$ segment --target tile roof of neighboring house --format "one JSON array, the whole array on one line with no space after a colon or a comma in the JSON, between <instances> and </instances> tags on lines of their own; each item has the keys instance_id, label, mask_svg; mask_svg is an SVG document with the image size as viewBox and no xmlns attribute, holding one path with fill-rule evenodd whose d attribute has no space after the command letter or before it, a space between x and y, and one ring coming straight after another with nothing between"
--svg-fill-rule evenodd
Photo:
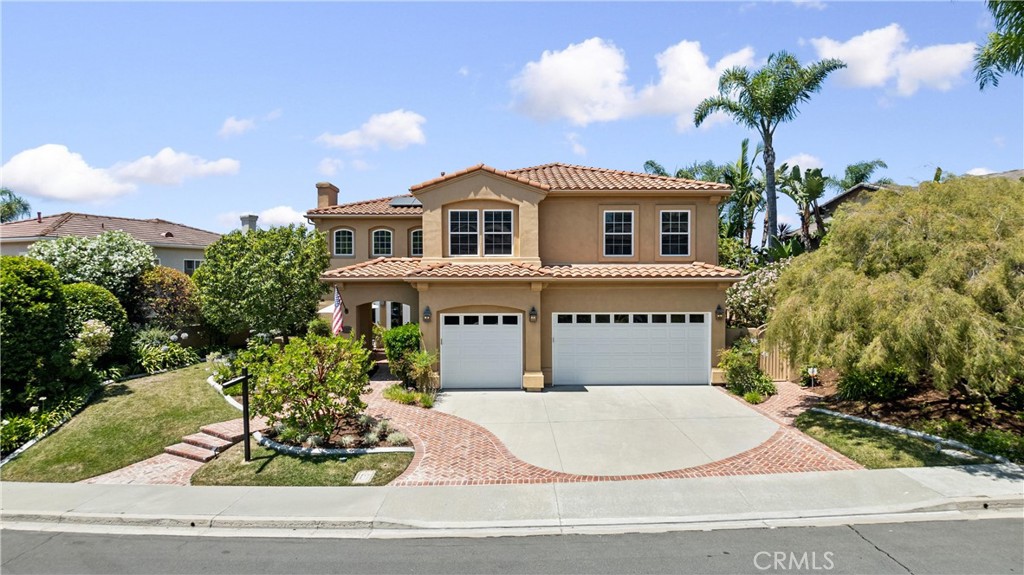
<instances>
[{"instance_id":1,"label":"tile roof of neighboring house","mask_svg":"<svg viewBox=\"0 0 1024 575\"><path fill-rule=\"evenodd\" d=\"M738 279L743 275L738 271L701 262L686 264L569 264L538 267L518 262L498 263L462 263L442 262L427 264L415 258L379 258L357 264L328 271L324 275L325 279L357 280L416 279L445 279L454 278L471 279L475 278L484 279L520 278L544 280L559 279Z\"/></svg>"},{"instance_id":2,"label":"tile roof of neighboring house","mask_svg":"<svg viewBox=\"0 0 1024 575\"><path fill-rule=\"evenodd\" d=\"M367 200L307 210L307 215L422 215L422 206L418 205L400 206L394 206L390 204L397 197L412 197L410 194Z\"/></svg>"},{"instance_id":3,"label":"tile roof of neighboring house","mask_svg":"<svg viewBox=\"0 0 1024 575\"><path fill-rule=\"evenodd\" d=\"M52 238L68 236L93 237L107 231L122 230L139 240L152 245L192 247L205 247L220 238L220 234L156 218L152 219L138 219L67 212L50 216L0 224L0 236L6 239L21 238Z\"/></svg>"},{"instance_id":4,"label":"tile roof of neighboring house","mask_svg":"<svg viewBox=\"0 0 1024 575\"><path fill-rule=\"evenodd\" d=\"M838 206L855 197L862 192L873 192L879 190L882 186L869 183L859 183L842 192L834 197L820 204L819 209L826 214L831 214Z\"/></svg>"}]
</instances>

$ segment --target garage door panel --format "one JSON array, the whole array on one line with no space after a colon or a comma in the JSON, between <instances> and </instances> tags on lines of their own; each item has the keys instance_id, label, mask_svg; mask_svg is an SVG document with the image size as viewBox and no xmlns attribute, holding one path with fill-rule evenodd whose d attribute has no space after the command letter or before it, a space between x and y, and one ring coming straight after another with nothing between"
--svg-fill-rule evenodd
<instances>
[{"instance_id":1,"label":"garage door panel","mask_svg":"<svg viewBox=\"0 0 1024 575\"><path fill-rule=\"evenodd\" d=\"M441 386L446 389L465 388L519 388L522 384L522 324L520 316L507 314L442 314L441 339Z\"/></svg>"}]
</instances>

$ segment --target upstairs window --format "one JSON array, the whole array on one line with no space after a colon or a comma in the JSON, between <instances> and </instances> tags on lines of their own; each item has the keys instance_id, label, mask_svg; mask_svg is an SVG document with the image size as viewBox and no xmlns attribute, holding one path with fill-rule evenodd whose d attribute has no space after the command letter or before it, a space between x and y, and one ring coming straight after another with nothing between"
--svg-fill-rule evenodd
<instances>
[{"instance_id":1,"label":"upstairs window","mask_svg":"<svg viewBox=\"0 0 1024 575\"><path fill-rule=\"evenodd\" d=\"M633 256L633 211L604 211L604 256Z\"/></svg>"},{"instance_id":2,"label":"upstairs window","mask_svg":"<svg viewBox=\"0 0 1024 575\"><path fill-rule=\"evenodd\" d=\"M494 255L513 255L513 210L484 210L484 224L483 235L485 256Z\"/></svg>"},{"instance_id":3,"label":"upstairs window","mask_svg":"<svg viewBox=\"0 0 1024 575\"><path fill-rule=\"evenodd\" d=\"M372 231L372 256L379 257L392 255L392 233L390 230L382 229Z\"/></svg>"},{"instance_id":4,"label":"upstairs window","mask_svg":"<svg viewBox=\"0 0 1024 575\"><path fill-rule=\"evenodd\" d=\"M690 212L681 210L660 211L660 239L662 256L690 256L690 231L689 227Z\"/></svg>"},{"instance_id":5,"label":"upstairs window","mask_svg":"<svg viewBox=\"0 0 1024 575\"><path fill-rule=\"evenodd\" d=\"M354 256L354 235L353 230L343 229L334 231L334 255L336 256L349 257Z\"/></svg>"},{"instance_id":6,"label":"upstairs window","mask_svg":"<svg viewBox=\"0 0 1024 575\"><path fill-rule=\"evenodd\" d=\"M478 212L474 210L449 210L449 255L454 256L476 256L479 252L478 236L479 232Z\"/></svg>"},{"instance_id":7,"label":"upstairs window","mask_svg":"<svg viewBox=\"0 0 1024 575\"><path fill-rule=\"evenodd\" d=\"M410 237L410 255L414 257L421 257L423 254L423 229L412 230Z\"/></svg>"}]
</instances>

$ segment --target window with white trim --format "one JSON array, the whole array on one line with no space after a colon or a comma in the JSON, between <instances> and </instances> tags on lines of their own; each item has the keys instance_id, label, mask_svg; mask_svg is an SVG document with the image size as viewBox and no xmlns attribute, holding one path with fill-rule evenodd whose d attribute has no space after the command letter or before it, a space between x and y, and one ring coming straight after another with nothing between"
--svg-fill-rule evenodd
<instances>
[{"instance_id":1,"label":"window with white trim","mask_svg":"<svg viewBox=\"0 0 1024 575\"><path fill-rule=\"evenodd\" d=\"M372 232L372 251L371 255L377 257L392 255L392 231L385 229L379 229Z\"/></svg>"},{"instance_id":2,"label":"window with white trim","mask_svg":"<svg viewBox=\"0 0 1024 575\"><path fill-rule=\"evenodd\" d=\"M513 255L513 210L484 210L483 240L484 244L484 255Z\"/></svg>"},{"instance_id":3,"label":"window with white trim","mask_svg":"<svg viewBox=\"0 0 1024 575\"><path fill-rule=\"evenodd\" d=\"M348 229L335 230L333 238L335 256L347 257L354 256L354 232Z\"/></svg>"},{"instance_id":4,"label":"window with white trim","mask_svg":"<svg viewBox=\"0 0 1024 575\"><path fill-rule=\"evenodd\" d=\"M423 229L416 229L411 232L410 237L410 255L413 257L421 257L423 254Z\"/></svg>"},{"instance_id":5,"label":"window with white trim","mask_svg":"<svg viewBox=\"0 0 1024 575\"><path fill-rule=\"evenodd\" d=\"M662 210L660 214L660 240L662 256L690 256L690 210Z\"/></svg>"},{"instance_id":6,"label":"window with white trim","mask_svg":"<svg viewBox=\"0 0 1024 575\"><path fill-rule=\"evenodd\" d=\"M187 259L183 261L183 270L185 274L190 276L200 267L204 260L191 260Z\"/></svg>"},{"instance_id":7,"label":"window with white trim","mask_svg":"<svg viewBox=\"0 0 1024 575\"><path fill-rule=\"evenodd\" d=\"M450 210L448 214L449 220L449 256L474 256L479 254L479 244L478 239L479 227L478 212L474 210Z\"/></svg>"},{"instance_id":8,"label":"window with white trim","mask_svg":"<svg viewBox=\"0 0 1024 575\"><path fill-rule=\"evenodd\" d=\"M629 210L622 211L606 210L604 214L604 256L633 256L633 211Z\"/></svg>"}]
</instances>

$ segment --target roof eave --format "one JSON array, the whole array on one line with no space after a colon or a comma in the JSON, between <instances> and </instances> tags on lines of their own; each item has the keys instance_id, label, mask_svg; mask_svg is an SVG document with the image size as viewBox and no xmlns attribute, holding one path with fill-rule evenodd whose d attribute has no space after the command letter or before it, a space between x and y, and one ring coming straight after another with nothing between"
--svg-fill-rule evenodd
<instances>
[{"instance_id":1,"label":"roof eave","mask_svg":"<svg viewBox=\"0 0 1024 575\"><path fill-rule=\"evenodd\" d=\"M349 218L422 218L422 213L418 214L317 214L308 212L303 216L309 219L314 219L321 218L326 219Z\"/></svg>"}]
</instances>

